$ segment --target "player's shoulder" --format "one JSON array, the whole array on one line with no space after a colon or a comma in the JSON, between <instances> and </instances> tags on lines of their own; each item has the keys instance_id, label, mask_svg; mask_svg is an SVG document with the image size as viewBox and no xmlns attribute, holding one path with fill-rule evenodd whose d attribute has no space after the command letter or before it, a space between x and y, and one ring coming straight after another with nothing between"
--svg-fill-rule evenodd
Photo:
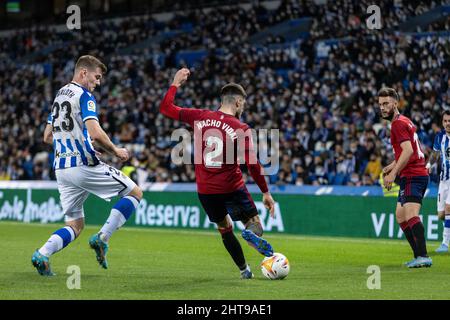
<instances>
[{"instance_id":1,"label":"player's shoulder","mask_svg":"<svg viewBox=\"0 0 450 320\"><path fill-rule=\"evenodd\" d=\"M202 119L207 117L208 113L209 110L204 109L190 108L182 108L181 110L181 114L185 114L189 116L191 118L198 120L202 120Z\"/></svg>"},{"instance_id":2,"label":"player's shoulder","mask_svg":"<svg viewBox=\"0 0 450 320\"><path fill-rule=\"evenodd\" d=\"M72 82L71 81L68 85L70 89L74 90L78 95L81 98L79 99L83 98L87 100L94 100L95 102L95 97L93 93L92 93L86 88L76 83Z\"/></svg>"},{"instance_id":3,"label":"player's shoulder","mask_svg":"<svg viewBox=\"0 0 450 320\"><path fill-rule=\"evenodd\" d=\"M393 120L392 124L392 128L399 128L406 127L413 128L414 126L413 122L407 117L403 115L399 115L396 119Z\"/></svg>"},{"instance_id":4,"label":"player's shoulder","mask_svg":"<svg viewBox=\"0 0 450 320\"><path fill-rule=\"evenodd\" d=\"M436 133L435 137L435 141L442 141L442 140L446 133L444 129L440 130L440 131Z\"/></svg>"},{"instance_id":5,"label":"player's shoulder","mask_svg":"<svg viewBox=\"0 0 450 320\"><path fill-rule=\"evenodd\" d=\"M442 138L445 134L445 130L443 129L439 131L438 131L435 136L436 137Z\"/></svg>"}]
</instances>

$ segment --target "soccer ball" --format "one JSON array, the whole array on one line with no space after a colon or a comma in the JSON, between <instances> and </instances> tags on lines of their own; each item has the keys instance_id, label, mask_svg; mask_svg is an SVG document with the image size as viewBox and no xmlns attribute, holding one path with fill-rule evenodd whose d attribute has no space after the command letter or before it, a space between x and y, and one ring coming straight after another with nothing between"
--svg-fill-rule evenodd
<instances>
[{"instance_id":1,"label":"soccer ball","mask_svg":"<svg viewBox=\"0 0 450 320\"><path fill-rule=\"evenodd\" d=\"M283 254L279 253L274 253L274 255L269 257L265 257L261 264L261 269L264 276L269 279L273 280L277 280L285 278L288 274L290 270L290 265L288 260Z\"/></svg>"}]
</instances>

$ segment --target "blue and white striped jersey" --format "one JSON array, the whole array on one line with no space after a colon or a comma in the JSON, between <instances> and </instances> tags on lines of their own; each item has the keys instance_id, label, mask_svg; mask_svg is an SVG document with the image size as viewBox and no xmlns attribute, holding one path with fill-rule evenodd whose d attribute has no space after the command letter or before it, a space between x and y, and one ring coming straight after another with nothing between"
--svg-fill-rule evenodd
<instances>
[{"instance_id":1,"label":"blue and white striped jersey","mask_svg":"<svg viewBox=\"0 0 450 320\"><path fill-rule=\"evenodd\" d=\"M54 169L61 169L84 165L96 165L100 162L95 153L91 140L84 122L89 119L94 119L98 121L96 101L94 95L90 93L87 89L76 83L71 82L60 89L55 98L50 115L48 117L47 123L51 124L53 129L53 145L55 156L53 165Z\"/></svg>"},{"instance_id":2,"label":"blue and white striped jersey","mask_svg":"<svg viewBox=\"0 0 450 320\"><path fill-rule=\"evenodd\" d=\"M440 153L441 167L440 180L445 181L450 179L450 137L446 134L445 130L441 130L436 136L434 141L433 148L434 151L439 151Z\"/></svg>"}]
</instances>

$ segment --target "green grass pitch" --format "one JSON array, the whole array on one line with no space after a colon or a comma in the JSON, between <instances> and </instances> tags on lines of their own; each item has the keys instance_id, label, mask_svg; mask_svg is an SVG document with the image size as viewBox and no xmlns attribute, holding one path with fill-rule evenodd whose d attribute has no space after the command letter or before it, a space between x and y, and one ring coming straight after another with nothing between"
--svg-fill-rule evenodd
<instances>
[{"instance_id":1,"label":"green grass pitch","mask_svg":"<svg viewBox=\"0 0 450 320\"><path fill-rule=\"evenodd\" d=\"M435 264L430 269L408 269L401 264L410 259L410 251L406 241L293 236L274 234L266 235L276 250L286 255L291 263L291 272L286 279L279 281L266 280L258 268L263 257L245 243L239 235L247 260L255 273L255 278L247 281L240 280L238 271L222 244L219 233L213 232L159 229L123 228L114 234L110 242L110 250L108 254L109 270L103 270L97 264L94 253L88 246L88 237L97 231L98 227L88 225L78 240L51 258L53 271L58 275L48 278L39 276L30 263L32 252L47 240L49 235L60 226L0 222L0 299L147 299L151 300L194 299L248 299L252 300L295 299L450 299L450 256L433 254L438 242L428 242L428 248ZM367 285L368 275L367 268L371 265L379 265L381 272L381 289L368 290ZM66 272L70 265L78 265L81 272L81 289L68 289L66 282L71 275Z\"/></svg>"}]
</instances>

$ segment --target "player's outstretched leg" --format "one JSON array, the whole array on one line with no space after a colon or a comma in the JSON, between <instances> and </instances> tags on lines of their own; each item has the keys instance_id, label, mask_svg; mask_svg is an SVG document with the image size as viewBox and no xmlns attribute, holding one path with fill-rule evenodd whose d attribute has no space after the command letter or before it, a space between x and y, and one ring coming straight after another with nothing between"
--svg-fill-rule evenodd
<instances>
[{"instance_id":1,"label":"player's outstretched leg","mask_svg":"<svg viewBox=\"0 0 450 320\"><path fill-rule=\"evenodd\" d=\"M253 273L251 271L250 266L246 263L242 248L238 240L233 232L233 227L225 220L218 224L218 230L220 233L225 247L232 258L234 262L240 271L240 279L250 279L254 277Z\"/></svg>"},{"instance_id":2,"label":"player's outstretched leg","mask_svg":"<svg viewBox=\"0 0 450 320\"><path fill-rule=\"evenodd\" d=\"M109 247L109 240L113 233L121 227L128 219L136 209L142 197L142 191L136 186L136 192L132 191L133 195L130 194L122 198L116 203L111 211L110 215L106 222L98 233L91 236L89 240L89 245L95 252L97 261L102 268L107 269L108 267L108 263L106 257Z\"/></svg>"},{"instance_id":3,"label":"player's outstretched leg","mask_svg":"<svg viewBox=\"0 0 450 320\"><path fill-rule=\"evenodd\" d=\"M73 228L69 226L66 226L54 232L45 244L39 249L34 252L31 259L32 264L37 270L40 275L47 276L53 276L54 274L51 269L49 259L51 255L61 250L67 246L71 242L75 239L77 235Z\"/></svg>"},{"instance_id":4,"label":"player's outstretched leg","mask_svg":"<svg viewBox=\"0 0 450 320\"><path fill-rule=\"evenodd\" d=\"M245 225L246 229L242 231L242 236L248 243L250 245L256 249L260 253L265 256L269 257L273 255L273 249L270 243L266 240L262 238L263 230L259 219L256 215L248 221Z\"/></svg>"}]
</instances>

